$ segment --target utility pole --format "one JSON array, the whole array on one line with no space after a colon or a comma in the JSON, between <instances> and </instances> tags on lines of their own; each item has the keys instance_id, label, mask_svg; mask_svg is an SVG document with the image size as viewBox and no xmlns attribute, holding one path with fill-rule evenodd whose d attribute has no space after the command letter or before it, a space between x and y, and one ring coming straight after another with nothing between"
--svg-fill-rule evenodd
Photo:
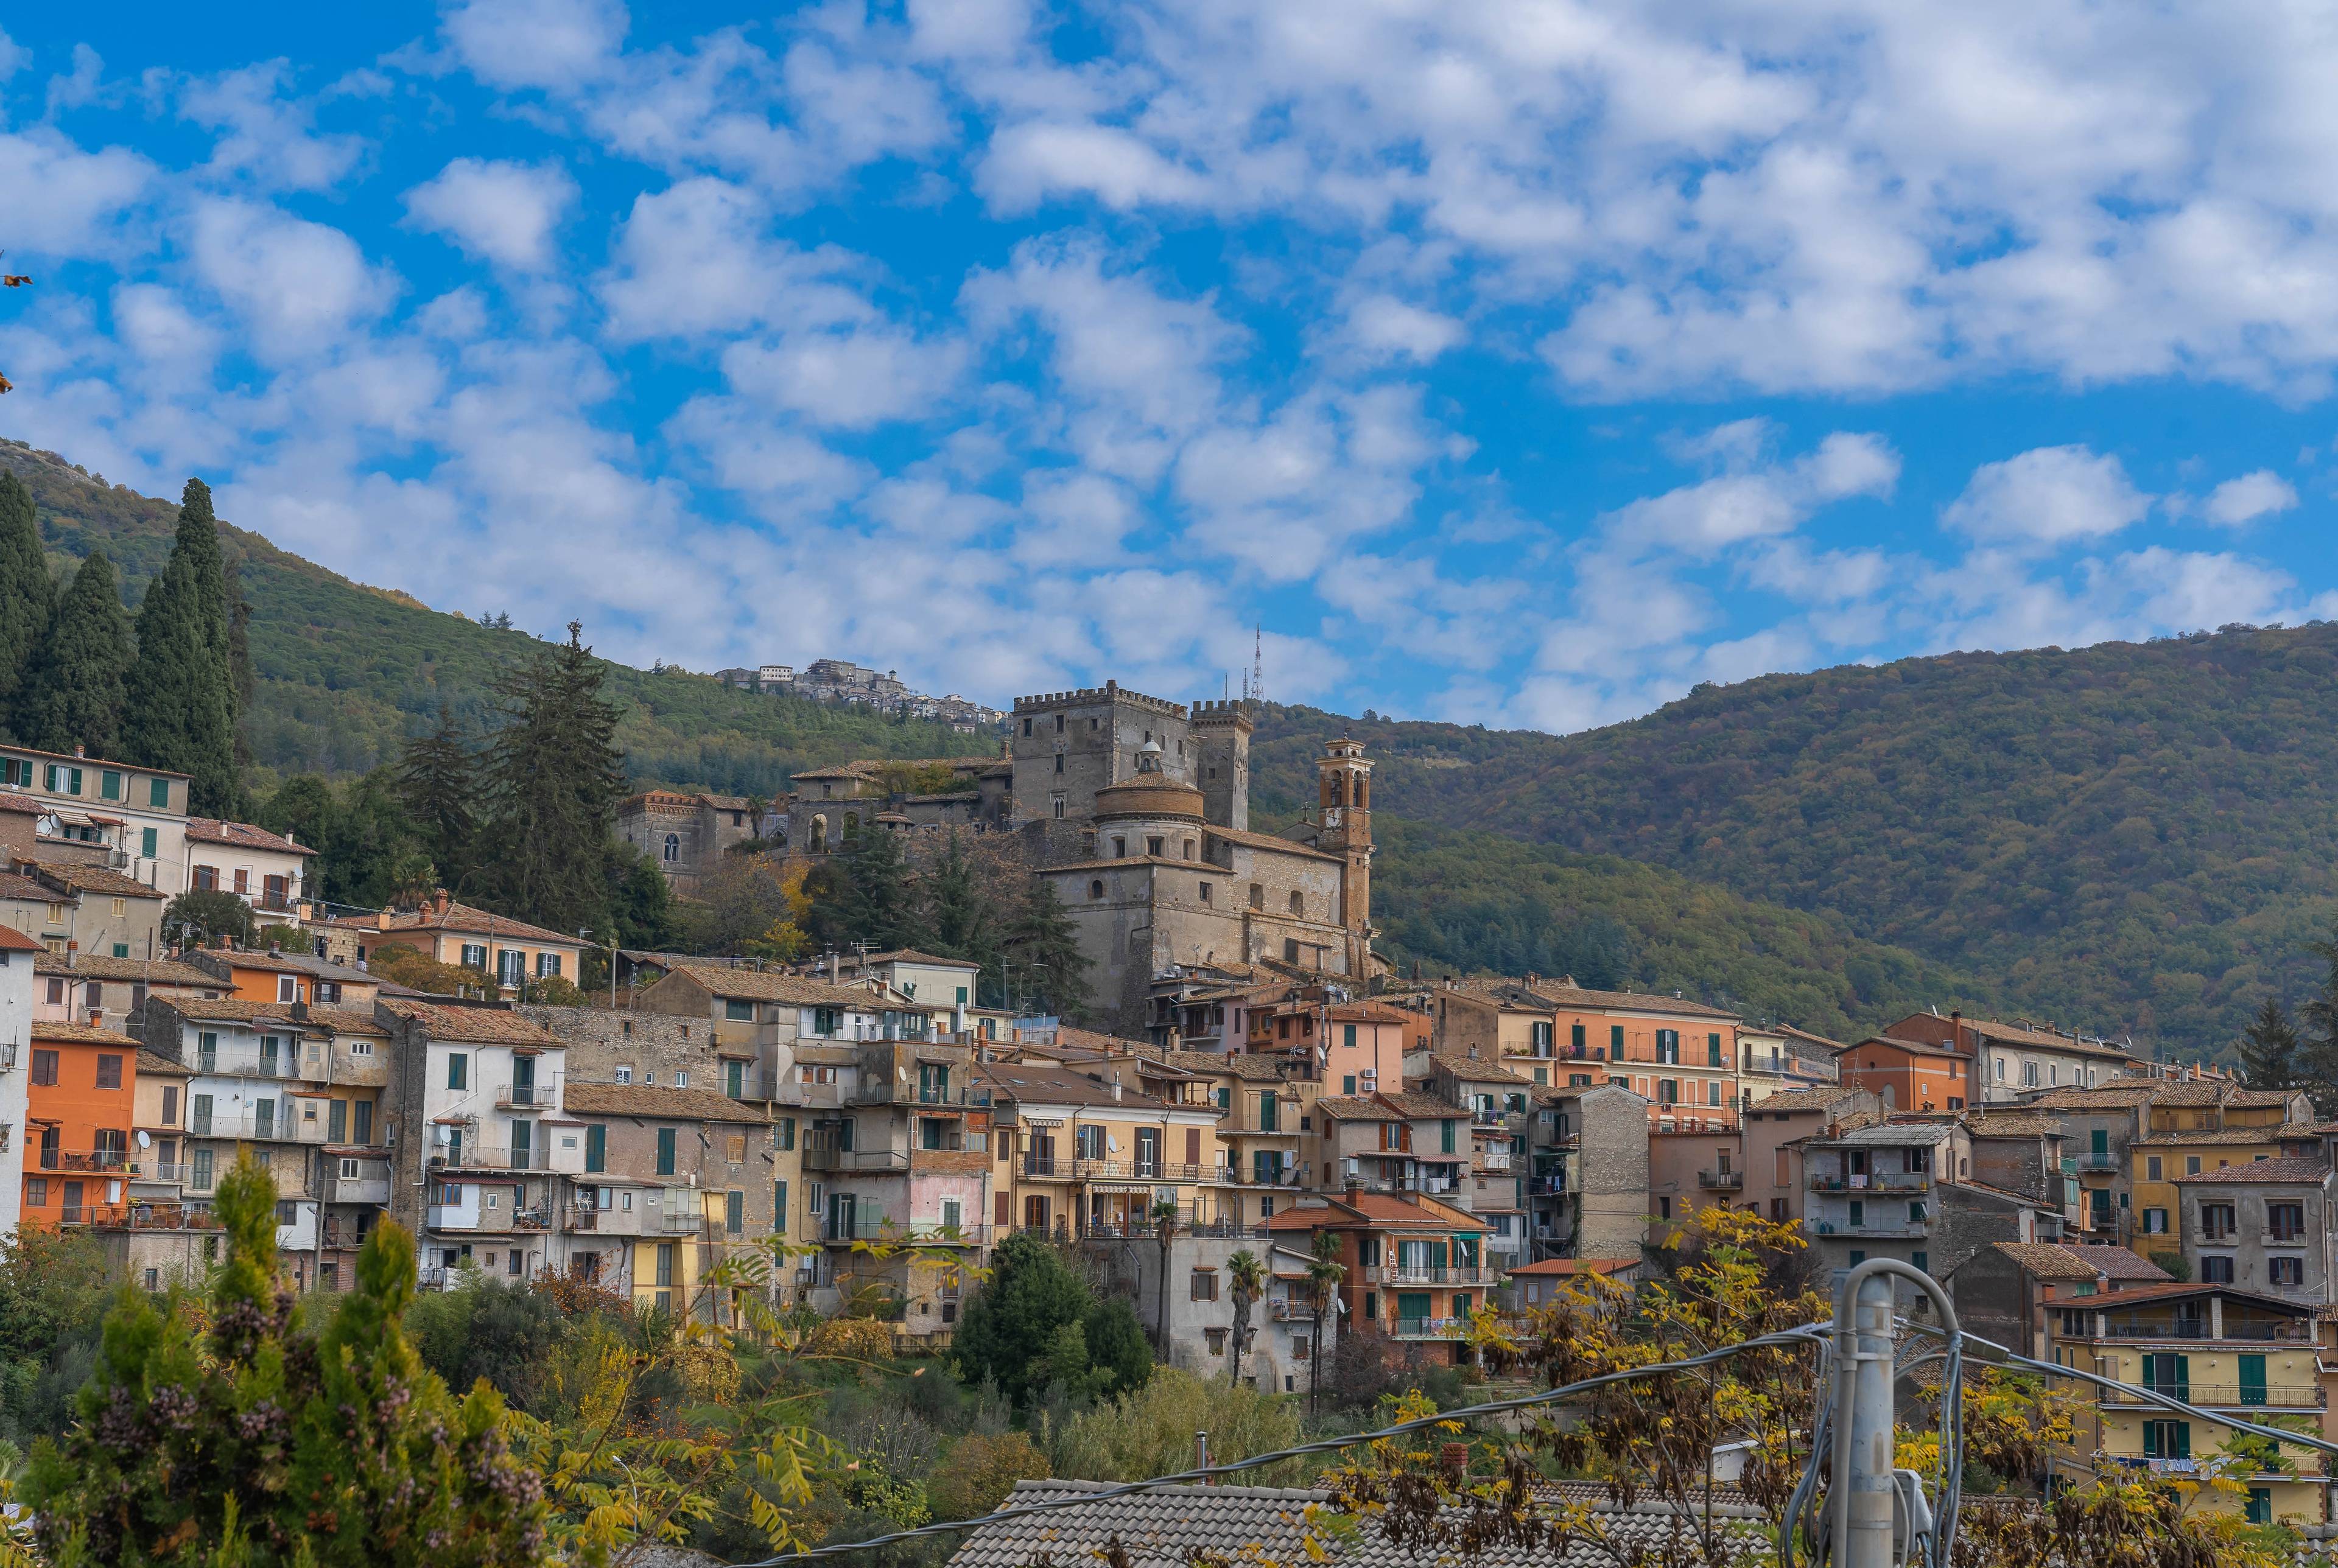
<instances>
[{"instance_id":1,"label":"utility pole","mask_svg":"<svg viewBox=\"0 0 2338 1568\"><path fill-rule=\"evenodd\" d=\"M1838 1303L1838 1375L1845 1383L1838 1400L1850 1452L1847 1470L1838 1470L1836 1483L1847 1492L1839 1517L1839 1568L1892 1568L1895 1502L1892 1309L1895 1288L1891 1276L1880 1271L1845 1282L1851 1300Z\"/></svg>"}]
</instances>

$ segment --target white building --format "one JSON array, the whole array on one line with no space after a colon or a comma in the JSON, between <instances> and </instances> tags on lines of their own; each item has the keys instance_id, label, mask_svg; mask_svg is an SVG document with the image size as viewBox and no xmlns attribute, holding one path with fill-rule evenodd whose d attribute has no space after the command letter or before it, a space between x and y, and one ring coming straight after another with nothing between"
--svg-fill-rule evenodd
<instances>
[{"instance_id":1,"label":"white building","mask_svg":"<svg viewBox=\"0 0 2338 1568\"><path fill-rule=\"evenodd\" d=\"M0 746L0 844L30 859L103 865L172 897L184 890L189 777L183 774L15 746Z\"/></svg>"},{"instance_id":2,"label":"white building","mask_svg":"<svg viewBox=\"0 0 2338 1568\"><path fill-rule=\"evenodd\" d=\"M293 916L304 894L306 862L316 852L290 838L250 824L191 817L183 827L186 862L181 884L184 888L231 890L262 915Z\"/></svg>"},{"instance_id":3,"label":"white building","mask_svg":"<svg viewBox=\"0 0 2338 1568\"><path fill-rule=\"evenodd\" d=\"M35 956L44 950L37 941L11 926L0 926L0 1234L13 1234L20 1218L23 1150L27 1130L29 1039L33 1017Z\"/></svg>"}]
</instances>

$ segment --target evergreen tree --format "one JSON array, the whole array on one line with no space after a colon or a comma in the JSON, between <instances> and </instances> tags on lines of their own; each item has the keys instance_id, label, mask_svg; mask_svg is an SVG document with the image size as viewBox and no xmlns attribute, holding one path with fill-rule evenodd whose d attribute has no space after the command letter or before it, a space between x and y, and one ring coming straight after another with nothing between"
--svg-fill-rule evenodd
<instances>
[{"instance_id":1,"label":"evergreen tree","mask_svg":"<svg viewBox=\"0 0 2338 1568\"><path fill-rule=\"evenodd\" d=\"M999 939L990 903L956 831L951 832L942 857L934 865L926 880L926 909L923 920L928 946L938 955L977 964L979 973L996 972Z\"/></svg>"},{"instance_id":2,"label":"evergreen tree","mask_svg":"<svg viewBox=\"0 0 2338 1568\"><path fill-rule=\"evenodd\" d=\"M2268 997L2245 1034L2240 1049L2241 1064L2247 1084L2255 1090L2285 1090L2296 1085L2298 1034L2279 1001Z\"/></svg>"},{"instance_id":3,"label":"evergreen tree","mask_svg":"<svg viewBox=\"0 0 2338 1568\"><path fill-rule=\"evenodd\" d=\"M120 599L113 570L103 552L92 552L76 571L43 644L37 649L20 691L14 725L25 744L62 753L84 746L91 756L111 756L114 751L124 694L124 680L132 660L128 618Z\"/></svg>"},{"instance_id":4,"label":"evergreen tree","mask_svg":"<svg viewBox=\"0 0 2338 1568\"><path fill-rule=\"evenodd\" d=\"M1081 1328L1095 1304L1088 1286L1041 1236L1017 1230L995 1249L988 1278L963 1312L953 1348L971 1384L992 1378L1003 1394L1020 1404L1045 1387L1034 1386L1034 1374L1063 1329Z\"/></svg>"},{"instance_id":5,"label":"evergreen tree","mask_svg":"<svg viewBox=\"0 0 2338 1568\"><path fill-rule=\"evenodd\" d=\"M55 587L42 552L33 499L28 489L13 472L0 472L0 730L11 731L21 740L28 732L19 710L19 691L49 628L54 607Z\"/></svg>"},{"instance_id":6,"label":"evergreen tree","mask_svg":"<svg viewBox=\"0 0 2338 1568\"><path fill-rule=\"evenodd\" d=\"M890 950L918 946L927 939L917 892L898 836L881 825L871 825L860 833L844 857L842 881L835 902L835 922L847 942L867 942L873 950Z\"/></svg>"},{"instance_id":7,"label":"evergreen tree","mask_svg":"<svg viewBox=\"0 0 2338 1568\"><path fill-rule=\"evenodd\" d=\"M447 705L441 702L436 730L408 741L395 768L395 792L420 832L422 844L446 884L454 887L473 865L478 832L477 804L481 790L481 771L477 760L462 738Z\"/></svg>"},{"instance_id":8,"label":"evergreen tree","mask_svg":"<svg viewBox=\"0 0 2338 1568\"><path fill-rule=\"evenodd\" d=\"M2304 1024L2294 1085L2307 1090L2323 1117L2338 1115L2338 928L2334 928L2331 936L2307 943L2308 950L2323 960L2326 969L2321 989L2299 1008L2299 1021Z\"/></svg>"},{"instance_id":9,"label":"evergreen tree","mask_svg":"<svg viewBox=\"0 0 2338 1568\"><path fill-rule=\"evenodd\" d=\"M244 808L236 761L238 715L231 614L227 603L223 564L209 490L200 479L191 479L185 489L174 545L163 570L149 587L137 621L138 653L128 678L122 745L130 760L190 774L191 808L198 815L233 817Z\"/></svg>"},{"instance_id":10,"label":"evergreen tree","mask_svg":"<svg viewBox=\"0 0 2338 1568\"><path fill-rule=\"evenodd\" d=\"M1076 1021L1088 1015L1089 990L1086 975L1091 962L1079 949L1076 929L1046 879L1035 877L1018 916L1003 942L1013 963L1026 972L1015 983L1016 996L1039 995L1063 1017Z\"/></svg>"},{"instance_id":11,"label":"evergreen tree","mask_svg":"<svg viewBox=\"0 0 2338 1568\"><path fill-rule=\"evenodd\" d=\"M514 914L556 930L601 928L607 921L609 849L624 781L614 737L621 710L602 697L605 671L581 642L581 623L571 622L569 642L547 651L496 684L505 725L496 740L487 768L487 793L493 815L485 836L490 848L491 889Z\"/></svg>"}]
</instances>

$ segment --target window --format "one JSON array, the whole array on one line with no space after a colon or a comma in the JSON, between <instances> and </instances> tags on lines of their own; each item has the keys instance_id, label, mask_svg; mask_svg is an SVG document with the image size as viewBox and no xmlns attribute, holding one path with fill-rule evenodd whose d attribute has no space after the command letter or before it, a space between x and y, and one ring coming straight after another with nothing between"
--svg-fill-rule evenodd
<instances>
[{"instance_id":1,"label":"window","mask_svg":"<svg viewBox=\"0 0 2338 1568\"><path fill-rule=\"evenodd\" d=\"M657 1286L667 1287L673 1285L675 1244L669 1242L660 1242L656 1248L653 1281Z\"/></svg>"},{"instance_id":2,"label":"window","mask_svg":"<svg viewBox=\"0 0 2338 1568\"><path fill-rule=\"evenodd\" d=\"M2229 1256L2203 1256L2200 1259L2200 1278L2204 1283L2232 1283L2234 1279L2234 1259Z\"/></svg>"},{"instance_id":3,"label":"window","mask_svg":"<svg viewBox=\"0 0 2338 1568\"><path fill-rule=\"evenodd\" d=\"M732 998L724 1000L724 1014L727 1021L741 1022L752 1022L754 1015L753 1004L750 1001Z\"/></svg>"},{"instance_id":4,"label":"window","mask_svg":"<svg viewBox=\"0 0 2338 1568\"><path fill-rule=\"evenodd\" d=\"M669 833L664 837L663 844L663 860L670 864L678 861L680 856L681 841L678 834Z\"/></svg>"},{"instance_id":5,"label":"window","mask_svg":"<svg viewBox=\"0 0 2338 1568\"><path fill-rule=\"evenodd\" d=\"M167 809L170 804L169 783L165 779L156 778L149 780L149 803L151 807Z\"/></svg>"},{"instance_id":6,"label":"window","mask_svg":"<svg viewBox=\"0 0 2338 1568\"><path fill-rule=\"evenodd\" d=\"M296 979L290 975L280 975L278 985L278 994L277 1000L279 1004L289 1004L299 1000Z\"/></svg>"},{"instance_id":7,"label":"window","mask_svg":"<svg viewBox=\"0 0 2338 1568\"><path fill-rule=\"evenodd\" d=\"M487 949L484 945L466 943L460 946L460 966L484 971L487 963Z\"/></svg>"},{"instance_id":8,"label":"window","mask_svg":"<svg viewBox=\"0 0 2338 1568\"><path fill-rule=\"evenodd\" d=\"M2211 1241L2230 1240L2235 1230L2235 1207L2228 1203L2204 1203L2199 1206L2200 1230L2203 1240Z\"/></svg>"},{"instance_id":9,"label":"window","mask_svg":"<svg viewBox=\"0 0 2338 1568\"><path fill-rule=\"evenodd\" d=\"M2191 1458L2190 1423L2179 1420L2146 1420L2144 1424L2144 1454L2146 1458Z\"/></svg>"},{"instance_id":10,"label":"window","mask_svg":"<svg viewBox=\"0 0 2338 1568\"><path fill-rule=\"evenodd\" d=\"M2156 1182L2163 1180L2163 1160L2161 1156L2153 1155L2146 1157L2146 1180Z\"/></svg>"},{"instance_id":11,"label":"window","mask_svg":"<svg viewBox=\"0 0 2338 1568\"><path fill-rule=\"evenodd\" d=\"M526 956L524 951L507 948L497 953L497 984L506 986L517 986L525 979Z\"/></svg>"},{"instance_id":12,"label":"window","mask_svg":"<svg viewBox=\"0 0 2338 1568\"><path fill-rule=\"evenodd\" d=\"M217 867L206 865L198 865L193 867L193 884L196 890L217 890L219 884Z\"/></svg>"},{"instance_id":13,"label":"window","mask_svg":"<svg viewBox=\"0 0 2338 1568\"><path fill-rule=\"evenodd\" d=\"M2268 1226L2272 1239L2277 1241L2288 1241L2299 1240L2304 1232L2304 1206L2294 1202L2279 1202L2267 1205Z\"/></svg>"},{"instance_id":14,"label":"window","mask_svg":"<svg viewBox=\"0 0 2338 1568\"><path fill-rule=\"evenodd\" d=\"M744 1226L744 1192L733 1190L725 1193L725 1229L727 1233L734 1236L742 1234Z\"/></svg>"},{"instance_id":15,"label":"window","mask_svg":"<svg viewBox=\"0 0 2338 1568\"><path fill-rule=\"evenodd\" d=\"M774 1185L774 1223L778 1232L784 1236L788 1228L788 1182L784 1180L776 1180Z\"/></svg>"},{"instance_id":16,"label":"window","mask_svg":"<svg viewBox=\"0 0 2338 1568\"><path fill-rule=\"evenodd\" d=\"M162 1090L161 1122L166 1126L178 1126L179 1094L181 1090L175 1085L165 1085Z\"/></svg>"},{"instance_id":17,"label":"window","mask_svg":"<svg viewBox=\"0 0 2338 1568\"><path fill-rule=\"evenodd\" d=\"M1295 939L1286 938L1284 944L1284 962L1294 965L1300 964L1300 943Z\"/></svg>"},{"instance_id":18,"label":"window","mask_svg":"<svg viewBox=\"0 0 2338 1568\"><path fill-rule=\"evenodd\" d=\"M1212 885L1205 880L1198 885L1198 893L1200 901L1205 904L1212 902L1213 891Z\"/></svg>"},{"instance_id":19,"label":"window","mask_svg":"<svg viewBox=\"0 0 2338 1568\"><path fill-rule=\"evenodd\" d=\"M1344 1074L1341 1081L1341 1093L1346 1096L1353 1096L1356 1092L1356 1077L1352 1074Z\"/></svg>"},{"instance_id":20,"label":"window","mask_svg":"<svg viewBox=\"0 0 2338 1568\"><path fill-rule=\"evenodd\" d=\"M36 1208L44 1207L47 1201L47 1181L45 1178L29 1178L25 1184L25 1206Z\"/></svg>"},{"instance_id":21,"label":"window","mask_svg":"<svg viewBox=\"0 0 2338 1568\"><path fill-rule=\"evenodd\" d=\"M447 1060L447 1089L457 1091L467 1089L467 1075L468 1057L467 1053L449 1053Z\"/></svg>"},{"instance_id":22,"label":"window","mask_svg":"<svg viewBox=\"0 0 2338 1568\"><path fill-rule=\"evenodd\" d=\"M1723 1054L1722 1035L1717 1033L1708 1034L1708 1065L1716 1067L1723 1066Z\"/></svg>"},{"instance_id":23,"label":"window","mask_svg":"<svg viewBox=\"0 0 2338 1568\"><path fill-rule=\"evenodd\" d=\"M2166 1234L2167 1230L2167 1210L2163 1208L2146 1208L2144 1211L2144 1230L2146 1234Z\"/></svg>"},{"instance_id":24,"label":"window","mask_svg":"<svg viewBox=\"0 0 2338 1568\"><path fill-rule=\"evenodd\" d=\"M673 1175L676 1168L676 1131L672 1128L659 1128L657 1132L655 1172L660 1175Z\"/></svg>"},{"instance_id":25,"label":"window","mask_svg":"<svg viewBox=\"0 0 2338 1568\"><path fill-rule=\"evenodd\" d=\"M2268 1260L2270 1283L2277 1287L2302 1287L2304 1283L2304 1259L2299 1255L2273 1256Z\"/></svg>"},{"instance_id":26,"label":"window","mask_svg":"<svg viewBox=\"0 0 2338 1568\"><path fill-rule=\"evenodd\" d=\"M606 1171L606 1126L598 1123L587 1126L585 1139L584 1170L589 1172L601 1172Z\"/></svg>"},{"instance_id":27,"label":"window","mask_svg":"<svg viewBox=\"0 0 2338 1568\"><path fill-rule=\"evenodd\" d=\"M152 828L145 828L141 830L141 856L147 858L156 858L158 851L158 831Z\"/></svg>"},{"instance_id":28,"label":"window","mask_svg":"<svg viewBox=\"0 0 2338 1568\"><path fill-rule=\"evenodd\" d=\"M1105 885L1101 879L1092 879L1088 890L1091 900L1101 900L1105 896Z\"/></svg>"},{"instance_id":29,"label":"window","mask_svg":"<svg viewBox=\"0 0 2338 1568\"><path fill-rule=\"evenodd\" d=\"M352 1103L352 1140L359 1144L370 1144L372 1141L374 1102L359 1099Z\"/></svg>"},{"instance_id":30,"label":"window","mask_svg":"<svg viewBox=\"0 0 2338 1568\"><path fill-rule=\"evenodd\" d=\"M58 1082L59 1053L54 1050L37 1049L34 1050L31 1083L36 1085L55 1085Z\"/></svg>"},{"instance_id":31,"label":"window","mask_svg":"<svg viewBox=\"0 0 2338 1568\"><path fill-rule=\"evenodd\" d=\"M555 977L562 974L563 956L555 953L541 952L536 956L535 973L538 978Z\"/></svg>"},{"instance_id":32,"label":"window","mask_svg":"<svg viewBox=\"0 0 2338 1568\"><path fill-rule=\"evenodd\" d=\"M45 788L52 792L79 795L83 792L83 769L52 763L45 767Z\"/></svg>"},{"instance_id":33,"label":"window","mask_svg":"<svg viewBox=\"0 0 2338 1568\"><path fill-rule=\"evenodd\" d=\"M1929 1263L1928 1253L1923 1250L1916 1250L1911 1255L1912 1265L1919 1270L1929 1272Z\"/></svg>"},{"instance_id":34,"label":"window","mask_svg":"<svg viewBox=\"0 0 2338 1568\"><path fill-rule=\"evenodd\" d=\"M1303 894L1295 890L1289 895L1289 908L1292 916L1303 917L1305 910Z\"/></svg>"},{"instance_id":35,"label":"window","mask_svg":"<svg viewBox=\"0 0 2338 1568\"><path fill-rule=\"evenodd\" d=\"M191 1131L199 1135L208 1135L211 1132L214 1101L211 1094L196 1093L191 1096Z\"/></svg>"},{"instance_id":36,"label":"window","mask_svg":"<svg viewBox=\"0 0 2338 1568\"><path fill-rule=\"evenodd\" d=\"M2201 1157L2196 1155L2186 1156L2186 1175L2196 1175L2201 1173Z\"/></svg>"},{"instance_id":37,"label":"window","mask_svg":"<svg viewBox=\"0 0 2338 1568\"><path fill-rule=\"evenodd\" d=\"M199 1149L193 1152L192 1163L192 1186L199 1191L209 1191L212 1187L214 1152L209 1149ZM197 1097L201 1101L209 1097Z\"/></svg>"},{"instance_id":38,"label":"window","mask_svg":"<svg viewBox=\"0 0 2338 1568\"><path fill-rule=\"evenodd\" d=\"M1263 888L1262 884L1252 883L1249 887L1248 903L1252 909L1263 910Z\"/></svg>"}]
</instances>

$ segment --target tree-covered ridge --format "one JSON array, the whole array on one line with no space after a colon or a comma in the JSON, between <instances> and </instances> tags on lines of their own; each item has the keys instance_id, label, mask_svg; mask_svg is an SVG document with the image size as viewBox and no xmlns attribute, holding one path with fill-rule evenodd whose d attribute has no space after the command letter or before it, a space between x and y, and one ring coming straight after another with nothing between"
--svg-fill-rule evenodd
<instances>
[{"instance_id":1,"label":"tree-covered ridge","mask_svg":"<svg viewBox=\"0 0 2338 1568\"><path fill-rule=\"evenodd\" d=\"M1271 709L1255 746L1255 788L1268 800L1311 800L1313 754L1322 740L1347 730L1371 746L1382 811L1670 867L1753 897L1843 916L1854 930L1992 980L2009 1004L2038 1016L2212 1051L2235 1041L2266 994L2298 991L2308 978L2303 944L2329 922L2338 880L2338 626L2313 626L2006 654L1969 653L1766 678L1699 691L1639 720L1562 738Z\"/></svg>"},{"instance_id":2,"label":"tree-covered ridge","mask_svg":"<svg viewBox=\"0 0 2338 1568\"><path fill-rule=\"evenodd\" d=\"M430 730L442 703L471 735L488 728L495 680L543 646L534 636L433 611L405 594L356 583L228 524L219 530L226 570L253 612L248 633L256 686L243 728L255 763L271 774L362 772L393 758L407 737ZM683 784L770 797L799 769L873 755L923 758L987 753L997 741L927 721L900 721L862 710L728 690L709 677L646 671L610 663L608 691L624 709L616 737L634 782ZM123 597L136 605L172 553L177 505L103 483L59 458L0 440L0 469L16 474L33 495L42 544L60 576L101 548L122 573Z\"/></svg>"}]
</instances>

